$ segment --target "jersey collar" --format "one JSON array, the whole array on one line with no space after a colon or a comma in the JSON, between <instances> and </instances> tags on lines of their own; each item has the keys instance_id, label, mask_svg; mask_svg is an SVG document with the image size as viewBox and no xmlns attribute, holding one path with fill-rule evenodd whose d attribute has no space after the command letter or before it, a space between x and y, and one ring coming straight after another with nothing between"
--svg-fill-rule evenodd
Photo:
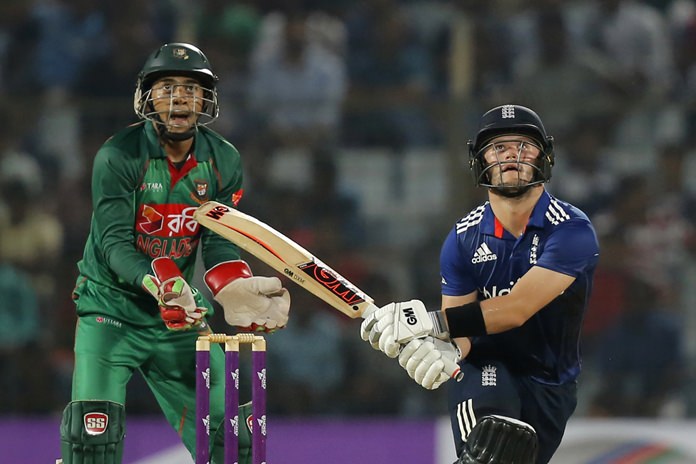
<instances>
[{"instance_id":1,"label":"jersey collar","mask_svg":"<svg viewBox=\"0 0 696 464\"><path fill-rule=\"evenodd\" d=\"M148 149L148 153L150 158L165 158L166 154L163 148L161 147L157 133L152 122L148 121L145 121L144 124L145 125L144 129L147 140Z\"/></svg>"},{"instance_id":2,"label":"jersey collar","mask_svg":"<svg viewBox=\"0 0 696 464\"><path fill-rule=\"evenodd\" d=\"M166 154L160 143L158 135L152 122L145 121L145 132L147 140L149 158L165 158ZM199 127L197 132L194 136L195 140L193 154L197 162L198 161L207 161L209 157L208 155L210 147L205 137L200 136L200 132L206 128Z\"/></svg>"},{"instance_id":3,"label":"jersey collar","mask_svg":"<svg viewBox=\"0 0 696 464\"><path fill-rule=\"evenodd\" d=\"M551 195L544 189L532 212L532 214L528 223L528 227L542 228L545 226L546 218L546 211L548 210L551 200Z\"/></svg>"},{"instance_id":4,"label":"jersey collar","mask_svg":"<svg viewBox=\"0 0 696 464\"><path fill-rule=\"evenodd\" d=\"M490 203L487 203L484 212L481 224L481 229L484 234L491 235L500 238L507 238L514 239L513 235L504 230L502 226L493 213ZM550 194L544 189L539 199L533 209L527 228L543 228L545 224L545 214L548 209L551 199Z\"/></svg>"}]
</instances>

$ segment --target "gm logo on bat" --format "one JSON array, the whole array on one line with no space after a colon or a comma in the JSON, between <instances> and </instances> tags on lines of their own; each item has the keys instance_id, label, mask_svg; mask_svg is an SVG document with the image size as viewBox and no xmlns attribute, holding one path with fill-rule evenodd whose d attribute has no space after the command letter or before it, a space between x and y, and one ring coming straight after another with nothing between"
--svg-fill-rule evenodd
<instances>
[{"instance_id":1,"label":"gm logo on bat","mask_svg":"<svg viewBox=\"0 0 696 464\"><path fill-rule=\"evenodd\" d=\"M305 279L295 273L290 269L288 268L284 268L284 274L285 274L292 279L299 282L303 285L305 283Z\"/></svg>"}]
</instances>

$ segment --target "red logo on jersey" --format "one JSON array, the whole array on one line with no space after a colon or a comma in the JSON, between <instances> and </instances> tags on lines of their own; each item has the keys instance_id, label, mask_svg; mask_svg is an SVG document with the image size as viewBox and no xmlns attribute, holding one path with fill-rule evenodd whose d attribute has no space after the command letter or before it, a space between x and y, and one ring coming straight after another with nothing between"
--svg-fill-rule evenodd
<instances>
[{"instance_id":1,"label":"red logo on jersey","mask_svg":"<svg viewBox=\"0 0 696 464\"><path fill-rule=\"evenodd\" d=\"M234 206L238 206L239 201L241 200L244 193L244 189L239 189L238 191L232 194L231 201Z\"/></svg>"},{"instance_id":2,"label":"red logo on jersey","mask_svg":"<svg viewBox=\"0 0 696 464\"><path fill-rule=\"evenodd\" d=\"M140 215L141 219L138 223L138 227L144 232L149 235L153 234L161 230L163 225L163 215L158 212L152 207L148 205L143 205Z\"/></svg>"},{"instance_id":3,"label":"red logo on jersey","mask_svg":"<svg viewBox=\"0 0 696 464\"><path fill-rule=\"evenodd\" d=\"M90 435L99 435L105 432L107 428L109 419L107 414L98 412L92 412L84 415L83 420L86 433Z\"/></svg>"}]
</instances>

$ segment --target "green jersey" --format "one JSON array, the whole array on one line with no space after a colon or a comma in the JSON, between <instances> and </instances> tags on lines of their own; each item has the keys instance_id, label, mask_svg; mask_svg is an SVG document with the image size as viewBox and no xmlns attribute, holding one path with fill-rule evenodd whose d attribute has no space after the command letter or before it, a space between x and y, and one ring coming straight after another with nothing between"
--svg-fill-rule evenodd
<instances>
[{"instance_id":1,"label":"green jersey","mask_svg":"<svg viewBox=\"0 0 696 464\"><path fill-rule=\"evenodd\" d=\"M239 259L239 251L232 243L202 227L193 219L194 210L205 201L214 200L235 207L242 194L242 171L239 153L229 142L208 128L199 127L194 140L192 151L182 166L175 166L168 159L151 122L141 122L121 130L103 144L95 157L92 176L92 196L93 212L90 231L82 259L78 264L79 276L74 294L78 315L98 313L141 326L162 325L156 301L140 287L144 276L151 272L150 263L156 257L167 256L175 260L188 282L192 278L199 243L206 269L224 261Z\"/></svg>"}]
</instances>

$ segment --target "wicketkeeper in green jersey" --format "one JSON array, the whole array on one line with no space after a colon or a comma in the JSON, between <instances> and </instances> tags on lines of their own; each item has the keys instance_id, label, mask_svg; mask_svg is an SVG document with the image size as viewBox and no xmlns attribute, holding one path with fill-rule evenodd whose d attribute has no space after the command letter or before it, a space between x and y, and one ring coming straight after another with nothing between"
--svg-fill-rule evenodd
<instances>
[{"instance_id":1,"label":"wicketkeeper in green jersey","mask_svg":"<svg viewBox=\"0 0 696 464\"><path fill-rule=\"evenodd\" d=\"M213 306L191 285L199 243L206 271L204 280L224 311L225 320L232 326L255 331L272 331L286 326L291 298L277 277L254 277L234 245L197 224L192 215L197 206L209 199L236 206L242 194L242 170L238 151L222 137L205 126L218 117L217 78L203 52L186 43L167 43L151 54L138 75L133 106L141 121L116 133L97 151L92 174L93 216L74 294L78 318L75 339L75 362L71 401L65 409L60 429L63 463L120 464L125 428L126 385L136 369L143 375L166 417L193 457L195 450L195 341L199 334L210 332L205 316L212 314ZM219 344L211 347L211 404L210 429L212 462L222 464L224 401L224 356ZM250 462L250 442L246 419L248 404L239 420L241 464Z\"/></svg>"}]
</instances>

